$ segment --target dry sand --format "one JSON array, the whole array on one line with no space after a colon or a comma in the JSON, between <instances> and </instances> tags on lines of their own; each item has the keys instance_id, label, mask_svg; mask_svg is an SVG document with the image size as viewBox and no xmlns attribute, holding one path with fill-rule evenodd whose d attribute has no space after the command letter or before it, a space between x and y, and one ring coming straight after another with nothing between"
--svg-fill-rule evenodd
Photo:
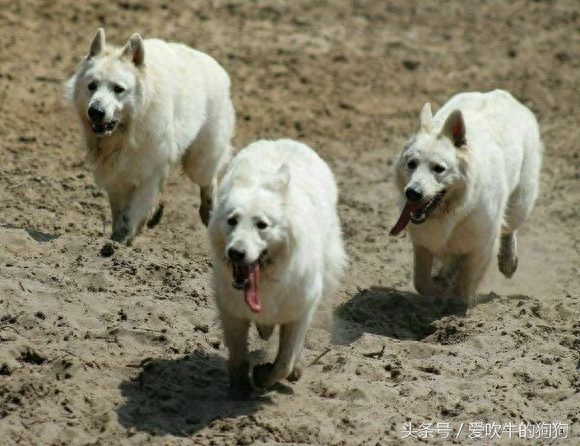
<instances>
[{"instance_id":1,"label":"dry sand","mask_svg":"<svg viewBox=\"0 0 580 446\"><path fill-rule=\"evenodd\" d=\"M137 444L399 444L404 422L450 422L455 430L463 422L569 422L572 439L552 443L579 444L580 390L580 214L579 159L580 5L576 0L500 2L337 1L113 1L1 1L0 16L0 444ZM184 42L216 56L231 74L238 117L236 148L262 137L293 137L315 147L334 169L341 188L340 209L351 266L333 305L336 309L333 329L312 328L304 353L307 363L324 353L296 385L284 384L253 401L235 403L227 398L226 355L211 293L207 235L197 215L198 189L180 175L174 175L164 193L166 213L161 224L107 259L98 254L110 231L108 204L84 163L76 121L60 100L61 82L71 75L97 27L103 25L112 41L123 43L133 31ZM397 216L391 161L414 127L420 106L428 100L438 107L456 91L506 88L538 114L546 145L541 193L532 217L520 233L520 268L512 280L504 280L493 265L482 288L479 306L464 315L450 315L440 305L427 303L413 292L411 281L411 250L408 238L389 238L386 233ZM455 443L471 444L464 433ZM429 442L448 443L439 437Z\"/></svg>"}]
</instances>

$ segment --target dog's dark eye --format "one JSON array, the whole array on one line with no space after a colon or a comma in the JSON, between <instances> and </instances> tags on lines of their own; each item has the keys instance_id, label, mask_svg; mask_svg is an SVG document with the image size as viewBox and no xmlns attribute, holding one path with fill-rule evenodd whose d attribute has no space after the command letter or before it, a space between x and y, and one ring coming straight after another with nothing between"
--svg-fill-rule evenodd
<instances>
[{"instance_id":1,"label":"dog's dark eye","mask_svg":"<svg viewBox=\"0 0 580 446\"><path fill-rule=\"evenodd\" d=\"M256 226L259 230L263 230L267 228L268 226L269 225L265 222L261 220L257 222L256 221Z\"/></svg>"},{"instance_id":2,"label":"dog's dark eye","mask_svg":"<svg viewBox=\"0 0 580 446\"><path fill-rule=\"evenodd\" d=\"M407 163L407 166L410 170L414 170L417 166L417 162L415 160L411 160Z\"/></svg>"},{"instance_id":3,"label":"dog's dark eye","mask_svg":"<svg viewBox=\"0 0 580 446\"><path fill-rule=\"evenodd\" d=\"M126 89L123 86L119 85L114 85L113 87L113 91L115 94L119 94L123 93Z\"/></svg>"},{"instance_id":4,"label":"dog's dark eye","mask_svg":"<svg viewBox=\"0 0 580 446\"><path fill-rule=\"evenodd\" d=\"M96 91L97 87L97 83L94 81L93 81L88 84L88 90L92 92Z\"/></svg>"},{"instance_id":5,"label":"dog's dark eye","mask_svg":"<svg viewBox=\"0 0 580 446\"><path fill-rule=\"evenodd\" d=\"M230 226L236 226L238 222L237 218L234 216L228 218L227 223Z\"/></svg>"},{"instance_id":6,"label":"dog's dark eye","mask_svg":"<svg viewBox=\"0 0 580 446\"><path fill-rule=\"evenodd\" d=\"M433 169L436 173L443 173L446 169L446 167L445 166L441 164L438 164L434 166Z\"/></svg>"}]
</instances>

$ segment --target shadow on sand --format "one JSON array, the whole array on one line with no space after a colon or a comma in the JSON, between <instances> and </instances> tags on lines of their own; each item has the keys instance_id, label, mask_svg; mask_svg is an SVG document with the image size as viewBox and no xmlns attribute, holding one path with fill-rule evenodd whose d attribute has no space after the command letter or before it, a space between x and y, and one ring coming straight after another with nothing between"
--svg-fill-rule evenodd
<instances>
[{"instance_id":1,"label":"shadow on sand","mask_svg":"<svg viewBox=\"0 0 580 446\"><path fill-rule=\"evenodd\" d=\"M46 233L29 228L23 228L15 225L7 224L0 224L0 227L8 229L15 229L24 230L31 238L37 242L42 243L51 241L60 237L60 235Z\"/></svg>"},{"instance_id":2,"label":"shadow on sand","mask_svg":"<svg viewBox=\"0 0 580 446\"><path fill-rule=\"evenodd\" d=\"M197 350L190 355L176 360L159 359L145 362L136 378L121 383L120 389L127 402L118 409L119 421L123 426L159 435L191 436L205 427L221 420L252 414L271 401L267 394L243 401L232 400L228 394L229 381L225 359L221 356ZM453 315L464 315L466 309L439 302L435 302L413 293L403 292L390 288L372 288L359 292L335 311L335 327L332 340L334 344L349 344L367 332L398 339L420 340L433 332L432 323L443 317ZM276 391L292 394L292 389L281 384ZM250 363L257 363L256 358L250 357ZM258 356L261 352L252 352Z\"/></svg>"},{"instance_id":3,"label":"shadow on sand","mask_svg":"<svg viewBox=\"0 0 580 446\"><path fill-rule=\"evenodd\" d=\"M225 359L215 354L208 354L201 351L196 351L185 357L174 360L159 359L146 362L136 379L121 382L120 389L127 402L118 409L119 421L123 426L159 435L169 434L177 436L191 436L215 420L252 414L262 406L269 403L268 397L260 397L243 401L232 400L228 394L228 377Z\"/></svg>"},{"instance_id":4,"label":"shadow on sand","mask_svg":"<svg viewBox=\"0 0 580 446\"><path fill-rule=\"evenodd\" d=\"M422 340L433 332L433 322L447 316L464 316L468 307L461 304L437 301L409 292L398 291L392 288L373 287L361 291L337 309L335 313L333 336L333 344L348 344L359 338L365 332L397 339L410 340Z\"/></svg>"},{"instance_id":5,"label":"shadow on sand","mask_svg":"<svg viewBox=\"0 0 580 446\"><path fill-rule=\"evenodd\" d=\"M38 242L42 243L46 242L51 241L58 238L61 235L56 235L34 230L29 228L25 229L25 230L32 239Z\"/></svg>"}]
</instances>

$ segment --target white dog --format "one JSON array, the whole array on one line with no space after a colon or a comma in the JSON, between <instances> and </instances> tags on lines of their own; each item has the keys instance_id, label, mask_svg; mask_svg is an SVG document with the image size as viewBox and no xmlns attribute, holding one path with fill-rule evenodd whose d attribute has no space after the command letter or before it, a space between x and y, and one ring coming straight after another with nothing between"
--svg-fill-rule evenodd
<instances>
[{"instance_id":1,"label":"white dog","mask_svg":"<svg viewBox=\"0 0 580 446\"><path fill-rule=\"evenodd\" d=\"M324 296L330 296L336 291L346 263L340 224L336 209L337 189L330 169L313 150L303 144L290 140L257 141L243 150L234 158L220 186L216 208L209 225L214 261L214 282L216 299L223 325L225 341L230 353L229 364L231 391L239 396L249 394L251 387L247 354L247 341L249 324L254 321L262 338L269 338L275 325L280 325L279 349L275 362L254 367L253 374L254 383L259 387L266 387L284 378L297 379L301 375L296 363L302 349L306 331L319 301Z\"/></svg>"},{"instance_id":2,"label":"white dog","mask_svg":"<svg viewBox=\"0 0 580 446\"><path fill-rule=\"evenodd\" d=\"M410 221L409 231L414 249L414 285L419 294L458 299L469 305L490 261L496 242L500 238L498 266L504 276L511 277L517 269L516 233L530 212L538 193L539 173L543 148L537 122L532 112L503 90L497 90L487 93L464 93L456 95L432 117L430 104L424 105L420 118L420 131L405 144L396 164L396 179L403 203L402 214L390 234L395 235L402 231ZM431 274L434 259L442 262L441 275L435 281Z\"/></svg>"},{"instance_id":3,"label":"white dog","mask_svg":"<svg viewBox=\"0 0 580 446\"><path fill-rule=\"evenodd\" d=\"M216 174L230 159L230 142L234 126L234 111L230 97L230 80L224 69L212 57L183 45L155 39L142 40L138 34L133 35L123 49L106 45L104 29L98 29L88 52L76 73L65 85L68 97L73 102L80 119L89 159L93 162L96 182L107 190L113 217L113 230L111 238L116 241L129 243L149 217L157 203L159 193L172 166L181 162L186 174L201 187L200 215L204 224L208 223ZM161 216L162 204L148 224L155 224Z\"/></svg>"}]
</instances>

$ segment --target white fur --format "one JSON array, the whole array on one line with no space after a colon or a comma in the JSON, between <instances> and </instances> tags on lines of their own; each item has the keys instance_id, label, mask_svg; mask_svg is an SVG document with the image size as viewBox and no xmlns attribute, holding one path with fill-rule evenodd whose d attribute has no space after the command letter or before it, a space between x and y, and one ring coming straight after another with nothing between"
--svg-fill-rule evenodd
<instances>
[{"instance_id":1,"label":"white fur","mask_svg":"<svg viewBox=\"0 0 580 446\"><path fill-rule=\"evenodd\" d=\"M207 225L216 174L230 159L230 143L234 126L234 112L230 97L230 80L224 69L212 57L183 45L155 39L142 40L139 35L134 35L123 49L105 44L104 30L100 29L94 38L87 56L83 59L77 72L65 85L68 96L73 103L80 119L85 143L90 159L93 163L96 182L107 190L113 215L113 239L129 242L147 219L156 204L160 190L172 167L181 161L187 175L202 188L201 216ZM93 132L88 114L88 108L95 105L102 108L107 122L120 121L114 130L98 135Z\"/></svg>"},{"instance_id":2,"label":"white fur","mask_svg":"<svg viewBox=\"0 0 580 446\"><path fill-rule=\"evenodd\" d=\"M255 321L261 333L271 333L271 327L277 324L281 326L280 345L277 358L273 365L266 364L253 369L255 381L262 387L287 377L291 373L302 349L305 333L318 302L325 296L332 296L336 291L346 263L339 219L336 211L337 190L332 173L324 161L306 145L290 140L267 141L263 140L249 145L234 158L220 186L215 212L211 218L209 228L213 251L215 296L222 320L226 344L230 352L230 374L233 391L248 389L247 338L249 323ZM243 298L243 293L232 286L232 267L227 259L230 247L246 249L249 263L255 260L267 249L266 264L262 269L259 287L263 310L257 314L250 311ZM256 227L256 221L266 221L269 227L261 230ZM235 228L228 223L228 219L234 215L237 220Z\"/></svg>"},{"instance_id":3,"label":"white fur","mask_svg":"<svg viewBox=\"0 0 580 446\"><path fill-rule=\"evenodd\" d=\"M403 203L405 187L414 187L422 191L428 199L443 189L447 191L438 208L421 224L410 223L408 227L414 249L414 281L417 291L422 294L454 298L470 303L489 263L497 240L501 239L498 261L499 270L509 278L517 269L516 232L531 211L538 192L539 173L543 148L536 119L530 111L505 91L496 90L488 93L464 93L454 96L433 117L427 104L421 114L419 131L405 146L396 164L397 181ZM465 140L454 145L452 127L459 124L459 116L464 120ZM432 277L433 260L440 260L443 266L438 284ZM438 163L446 168L445 172L435 173L434 168ZM408 167L411 159L418 164L413 170Z\"/></svg>"}]
</instances>

